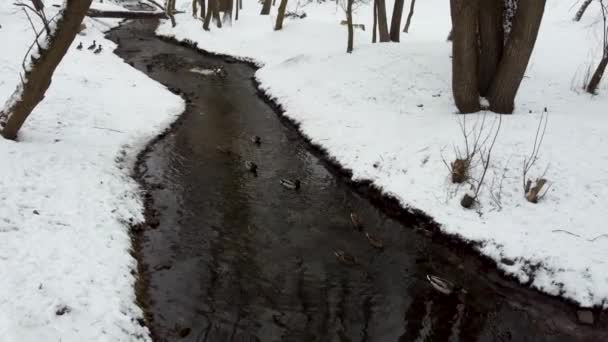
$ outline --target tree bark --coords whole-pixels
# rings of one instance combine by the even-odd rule
[[[56,28],[47,38],[46,49],[38,51],[40,57],[32,61],[31,68],[24,74],[24,83],[18,87],[0,113],[0,132],[5,139],[15,139],[20,128],[34,109],[44,98],[45,94],[51,83],[53,74],[71,45],[91,4],[92,0],[67,0],[63,9],[56,22]]]
[[[353,1],[355,0],[347,0],[347,12],[346,10],[347,18],[348,37],[347,42],[347,53],[352,53],[353,49],[354,33],[352,15],[352,9]]]
[[[200,4],[200,17],[202,18],[206,18],[206,11],[205,0],[199,0]]]
[[[587,92],[591,94],[596,94],[596,91],[599,84],[608,65],[608,50],[605,50],[604,56],[603,57],[595,71],[589,83],[586,88]]]
[[[535,44],[544,12],[546,0],[518,0],[518,8],[514,20],[512,30],[506,45],[494,79],[488,93],[488,99],[490,103],[490,109],[495,112],[509,114],[513,112],[514,106],[514,100],[522,80]]]
[[[578,22],[579,21],[581,20],[585,12],[593,0],[584,0],[576,14],[573,20]]]
[[[378,7],[377,0],[373,0],[373,26],[372,39],[372,43],[376,43],[377,39],[377,20],[378,16],[377,9]]]
[[[220,15],[220,0],[215,0],[214,8],[213,13],[213,18],[216,23],[216,26],[219,28],[223,27],[222,26],[222,21]]]
[[[390,37],[388,29],[387,19],[386,8],[385,0],[377,0],[378,23],[379,35],[379,42],[390,42]]]
[[[503,52],[504,40],[503,20],[504,0],[480,0],[480,12],[478,17],[479,33],[479,41],[480,45],[479,52],[479,92],[481,96],[486,96],[496,72]]]
[[[390,36],[390,40],[394,42],[399,42],[400,38],[402,16],[404,4],[404,0],[395,0],[393,8],[393,11],[391,19]]]
[[[411,0],[411,2],[409,12],[403,32],[408,33],[409,33],[409,30],[411,23],[412,18],[414,14],[414,11],[416,0]]]
[[[457,107],[461,113],[470,113],[480,111],[478,84],[478,54],[477,21],[479,4],[477,0],[450,0],[453,27],[452,60],[452,89],[455,102]]]
[[[198,5],[198,0],[192,0],[192,16],[196,18],[198,14],[198,8],[197,3]]]
[[[275,30],[281,30],[282,28],[284,18],[286,10],[286,8],[288,0],[281,0],[278,10],[278,12],[275,26]]]
[[[261,15],[269,15],[271,10],[272,2],[271,0],[264,0],[263,5],[261,12]]]

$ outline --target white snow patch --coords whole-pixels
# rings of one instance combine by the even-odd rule
[[[34,111],[22,129],[17,142],[0,139],[0,275],[0,341],[149,341],[149,332],[136,321],[143,315],[135,303],[134,278],[137,263],[130,254],[131,244],[128,225],[144,221],[139,187],[130,175],[136,155],[146,142],[169,125],[184,108],[182,100],[125,63],[112,52],[115,44],[104,39],[102,32],[116,25],[117,21],[86,19],[87,29],[84,35],[79,35],[54,75],[52,84],[43,101]],[[2,103],[11,95],[18,84],[22,58],[33,36],[25,15],[9,1],[1,1],[0,6],[0,46],[8,47],[0,55],[0,97]],[[75,50],[81,40],[85,46],[95,39],[106,48],[101,54]],[[57,10],[51,5],[63,1],[45,1],[49,12]],[[57,315],[65,307],[67,312]]]

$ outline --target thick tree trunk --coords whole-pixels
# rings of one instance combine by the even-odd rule
[[[583,0],[583,2],[580,7],[578,11],[577,11],[573,20],[578,22],[579,21],[580,21],[585,12],[593,0]]]
[[[347,53],[352,53],[353,49],[354,33],[352,15],[352,9],[353,1],[355,0],[347,0],[347,12],[346,10],[347,18],[348,37],[347,42]]]
[[[390,42],[390,37],[388,29],[386,9],[385,0],[377,0],[378,21],[379,37],[379,42]]]
[[[498,69],[491,86],[488,95],[491,110],[498,113],[512,113],[514,108],[514,100],[522,80],[535,44],[538,33],[544,12],[546,0],[518,0],[518,8],[514,20],[511,33],[504,50],[502,58],[499,64]]]
[[[408,33],[409,33],[409,30],[411,23],[412,18],[414,14],[414,11],[416,0],[411,0],[411,2],[408,16],[406,22],[403,32]]]
[[[372,39],[372,43],[376,43],[377,39],[377,21],[378,15],[377,11],[378,7],[377,0],[373,0],[373,26]]]
[[[587,92],[592,93],[590,94],[595,94],[598,86],[608,65],[608,50],[606,50],[602,59],[595,71],[589,83],[586,88]]]
[[[271,0],[264,0],[263,5],[261,12],[261,15],[269,15],[271,10],[272,2]]]
[[[32,62],[31,67],[23,76],[25,83],[20,85],[11,97],[4,109],[0,113],[0,132],[6,139],[15,139],[20,128],[37,105],[44,99],[45,93],[50,86],[53,74],[59,64],[70,47],[91,4],[92,0],[67,0],[64,8],[58,18],[55,29],[47,38],[46,49],[38,51],[39,57]]]
[[[204,30],[209,31],[209,28],[211,20],[215,11],[216,1],[217,0],[208,0],[208,6],[207,11],[204,22],[203,27]]]
[[[481,96],[486,96],[498,67],[503,52],[504,40],[503,20],[504,0],[480,0],[480,12],[478,17],[480,50],[479,51],[479,92]]]
[[[284,18],[287,4],[288,0],[281,0],[278,10],[278,12],[275,26],[275,30],[281,30],[282,28]]]
[[[199,0],[200,2],[200,17],[202,18],[206,18],[206,11],[205,0]]]
[[[395,0],[393,10],[391,21],[390,34],[390,40],[394,42],[399,42],[400,38],[401,26],[401,22],[404,4],[404,0]]]
[[[452,87],[454,99],[457,107],[461,113],[470,113],[480,111],[478,87],[478,41],[477,34],[478,0],[451,0],[451,12],[453,27],[453,39],[452,48],[453,52],[452,67]]]

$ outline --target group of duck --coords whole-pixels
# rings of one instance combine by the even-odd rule
[[[101,44],[97,45],[95,39],[92,44],[87,47],[87,50],[93,51],[94,54],[99,54],[102,52],[103,48]],[[80,41],[76,49],[78,50],[82,50],[83,49],[83,45]]]
[[[447,280],[434,275],[427,275],[427,279],[433,288],[444,295],[450,295],[456,293],[460,295],[467,294],[466,290]],[[370,245],[377,249],[384,249],[384,243],[382,239],[365,230],[363,225],[357,213],[351,211],[350,216],[351,223],[354,229],[359,232],[363,232]],[[349,254],[343,250],[338,249],[333,251],[335,256],[342,264],[353,266],[358,264],[357,260],[353,255]],[[298,191],[301,186],[301,181],[297,179],[281,179],[279,182],[282,186],[290,190]],[[257,176],[258,165],[252,161],[245,160],[244,165],[246,170]],[[251,142],[258,147],[263,143],[259,136],[255,135],[251,137]],[[227,149],[218,146],[217,148],[220,152],[231,153]]]
[[[300,180],[294,179],[295,180],[286,179],[282,179],[278,182],[284,187],[291,190],[299,190],[301,186]],[[252,161],[246,159],[244,163],[246,170],[257,176],[258,165]],[[251,142],[255,145],[259,147],[263,143],[260,137],[256,135],[251,137]],[[218,150],[225,151],[225,150],[219,147],[218,146]]]

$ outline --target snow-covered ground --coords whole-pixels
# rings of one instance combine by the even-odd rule
[[[406,207],[420,209],[434,218],[445,232],[479,244],[479,251],[495,260],[500,269],[539,290],[573,300],[584,306],[608,306],[608,211],[605,206],[608,195],[608,82],[602,82],[599,96],[591,97],[580,90],[588,68],[598,62],[601,40],[598,8],[591,8],[582,22],[574,23],[571,19],[576,9],[572,1],[548,0],[538,42],[517,99],[515,115],[502,117],[502,124],[492,155],[492,162],[480,194],[480,208],[465,211],[458,202],[468,188],[452,185],[443,157],[449,162],[455,158],[454,146],[465,149],[460,127],[464,116],[456,115],[451,93],[450,44],[445,41],[450,25],[448,1],[440,0],[418,1],[410,34],[402,34],[401,43],[371,44],[371,7],[361,6],[354,21],[366,25],[367,31],[356,30],[355,53],[346,55],[346,27],[338,24],[345,16],[334,2],[302,6],[292,1],[289,6],[292,10],[297,6],[308,14],[303,20],[286,19],[283,31],[273,32],[274,15],[260,17],[258,1],[245,1],[239,20],[231,26],[204,32],[200,21],[189,15],[190,1],[180,0],[177,5],[188,13],[177,16],[178,25],[174,29],[167,21],[158,29],[159,34],[196,42],[201,49],[253,60],[263,67],[256,74],[263,90],[283,107],[287,116],[301,124],[301,131],[345,168],[352,170],[354,180],[370,180],[387,194],[394,196]],[[548,124],[537,163],[530,172],[532,179],[544,175],[552,185],[545,198],[538,204],[528,203],[523,196],[522,175],[523,159],[531,154],[539,121],[545,106],[548,110]],[[498,117],[490,112],[465,117],[467,130],[479,128],[485,115],[483,137],[498,127]],[[478,163],[472,172],[474,178],[480,179],[481,167]]]
[[[145,143],[169,125],[183,109],[182,100],[128,65],[112,53],[115,44],[103,38],[103,32],[118,22],[86,19],[87,30],[79,36],[56,72],[46,98],[34,111],[20,133],[18,142],[0,139],[0,303],[0,341],[12,342],[67,341],[122,341],[149,340],[148,331],[137,322],[143,312],[135,305],[134,276],[136,261],[130,254],[129,224],[142,222],[143,217],[138,185],[130,176],[135,156]],[[0,1],[0,102],[7,100],[19,82],[22,58],[33,38],[33,33],[22,10],[14,6],[12,1]],[[94,40],[103,45],[104,51],[98,56],[85,49]],[[50,4],[63,2],[56,0],[45,2],[49,11],[56,11]],[[86,46],[84,51],[74,49],[80,41]]]

